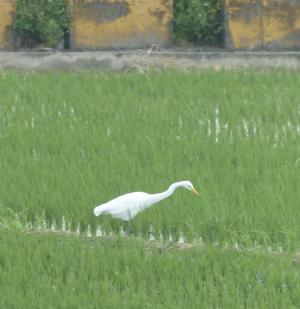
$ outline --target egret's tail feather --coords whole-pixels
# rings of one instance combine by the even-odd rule
[[[103,212],[105,209],[102,208],[104,207],[98,206],[96,207],[95,207],[93,211],[95,216],[100,216]]]

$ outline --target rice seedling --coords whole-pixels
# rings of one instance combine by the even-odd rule
[[[0,308],[153,308],[183,308],[187,307],[210,308],[284,308],[298,307],[299,302],[299,274],[297,263],[292,264],[292,257],[299,245],[300,221],[298,184],[300,180],[300,119],[299,90],[300,78],[296,72],[275,71],[217,72],[208,70],[201,72],[181,72],[169,70],[162,72],[150,72],[146,75],[130,72],[125,74],[109,73],[33,73],[0,72],[0,277]],[[127,237],[124,223],[106,216],[96,218],[93,214],[94,207],[121,194],[134,191],[158,192],[166,190],[170,183],[189,178],[200,192],[200,198],[193,198],[184,190],[179,190],[170,198],[137,215],[132,222],[133,237]]]
[[[212,308],[233,308],[253,307],[263,308],[267,307],[278,308],[296,307],[299,302],[299,269],[292,264],[290,255],[278,255],[259,252],[241,252],[230,249],[222,249],[209,246],[204,249],[158,251],[156,247],[149,247],[146,251],[143,239],[93,239],[40,234],[27,235],[18,231],[7,230],[0,233],[0,266],[1,276],[0,283],[1,293],[0,304],[2,308],[108,308],[120,307],[125,308],[185,308],[189,307]]]
[[[151,208],[137,217],[133,223],[136,231],[146,233],[150,225],[165,234],[176,233],[181,230],[188,235],[200,235],[206,239],[219,240],[234,238],[290,243],[298,233],[300,216],[298,210],[299,192],[299,139],[300,131],[298,93],[299,78],[296,73],[279,71],[265,72],[185,72],[168,71],[164,72],[151,72],[147,75],[132,73],[123,74],[35,73],[16,74],[11,72],[1,73],[0,110],[1,170],[0,191],[2,207],[10,208],[27,221],[33,221],[44,215],[49,223],[54,220],[60,223],[62,216],[68,218],[74,228],[79,222],[84,229],[91,223],[93,230],[99,221],[93,217],[92,209],[99,204],[123,193],[134,191],[156,192],[165,190],[170,183],[182,179],[191,179],[202,195],[200,199],[193,199],[185,192],[177,192],[175,197]],[[100,222],[105,228],[119,229],[120,222],[101,217]]]

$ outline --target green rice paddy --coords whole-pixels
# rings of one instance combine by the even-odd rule
[[[142,74],[136,72],[118,73],[26,73],[0,72],[0,275],[0,308],[295,308],[299,307],[299,266],[291,261],[299,247],[300,223],[300,102],[299,97],[300,77],[297,72],[275,71],[186,71],[169,70]],[[171,183],[180,180],[191,180],[200,194],[199,198],[180,188],[172,197],[139,214],[132,222],[133,235],[121,237],[121,231],[127,227],[123,222],[106,216],[95,218],[93,214],[93,207],[121,194],[134,191],[157,192],[164,191]],[[188,243],[201,241],[204,245],[184,249],[174,245],[181,236]],[[149,241],[149,229],[152,237],[162,241]],[[109,236],[97,237],[99,230]],[[157,247],[165,243],[162,250]]]

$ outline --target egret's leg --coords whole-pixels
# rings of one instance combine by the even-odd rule
[[[128,235],[133,234],[133,230],[131,222],[132,219],[130,211],[128,209],[128,215],[130,219],[128,221],[127,229],[127,233]]]
[[[127,235],[133,234],[133,230],[131,222],[131,220],[129,220],[127,224]]]

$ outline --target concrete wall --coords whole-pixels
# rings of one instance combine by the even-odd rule
[[[10,47],[11,39],[11,27],[14,10],[15,10],[13,1],[9,0],[0,0],[0,49],[3,48],[8,48]]]
[[[72,18],[71,33],[71,48],[86,48],[90,49],[97,48],[130,48],[143,47],[156,43],[169,43],[171,36],[172,4],[172,0],[91,0],[73,0],[73,4],[74,10]]]
[[[71,48],[78,49],[117,48],[125,48],[146,47],[153,44],[167,43],[171,40],[172,0],[68,0],[71,8]],[[0,0],[0,49],[11,47],[11,43],[12,39],[10,30],[15,9],[14,0]]]
[[[255,48],[259,47],[272,48],[300,48],[300,0],[225,0],[225,16],[226,24],[225,47],[232,48]]]
[[[146,47],[152,44],[169,43],[171,35],[172,5],[173,0],[69,0],[72,11],[71,36],[71,48],[78,49],[117,48],[133,48]],[[225,48],[250,48],[265,47],[273,49],[282,48],[300,48],[300,0],[225,0],[224,8],[226,25]],[[0,0],[0,49],[10,48],[12,40],[11,35],[11,27],[14,11],[14,0]]]

